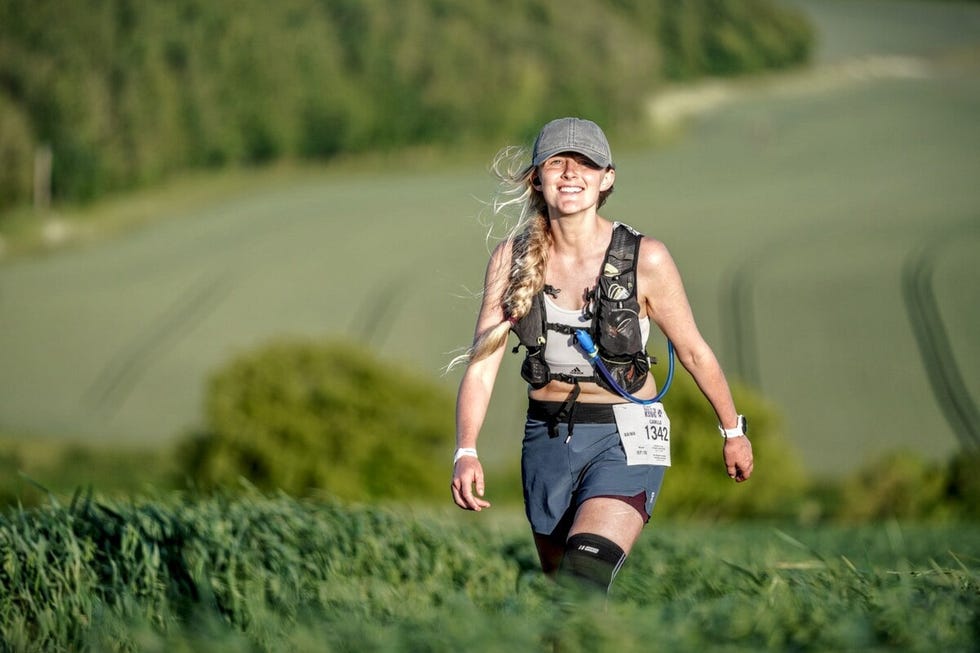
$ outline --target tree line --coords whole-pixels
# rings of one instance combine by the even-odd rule
[[[559,5],[545,0],[189,0],[158,2],[149,0],[0,0],[0,211],[31,202],[39,163],[49,159],[47,189],[55,201],[79,202],[158,181],[177,170],[256,164],[283,158],[326,160],[341,154],[388,150],[419,144],[465,143],[529,137],[544,120],[563,114],[587,115],[616,131],[641,119],[645,99],[664,81],[737,74],[798,64],[808,58],[814,36],[800,13],[769,0],[570,0]]]

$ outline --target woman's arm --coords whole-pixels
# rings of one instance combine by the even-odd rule
[[[645,300],[648,314],[673,344],[679,361],[688,371],[712,406],[720,424],[726,428],[735,428],[738,414],[724,373],[715,355],[698,330],[678,269],[664,244],[645,236],[641,244],[638,271],[639,289]],[[728,475],[737,481],[747,480],[752,474],[753,460],[751,445],[747,437],[726,438],[723,452]]]
[[[498,371],[506,346],[506,341],[488,356],[468,364],[458,390],[456,406],[456,447],[475,449],[481,428],[484,422]],[[482,305],[477,322],[474,337],[500,324],[504,319],[501,301],[510,263],[510,243],[508,241],[498,246],[493,253],[487,268]],[[476,456],[464,455],[455,462],[451,487],[454,501],[461,508],[478,511],[491,505],[483,497],[485,491],[485,481],[482,466]]]

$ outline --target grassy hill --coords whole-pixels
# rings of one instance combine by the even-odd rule
[[[837,49],[848,56],[804,73],[727,84],[714,107],[691,118],[657,149],[633,147],[634,139],[616,138],[618,189],[603,213],[667,241],[682,270],[700,325],[730,372],[760,387],[786,414],[788,431],[813,471],[835,473],[888,450],[907,447],[932,457],[945,457],[972,436],[952,426],[933,375],[944,370],[916,330],[923,304],[910,303],[907,276],[921,270],[918,283],[931,287],[943,339],[961,378],[960,395],[975,405],[980,394],[980,346],[973,332],[977,320],[975,255],[980,239],[980,190],[976,183],[980,70],[962,26],[980,21],[977,6],[911,2],[920,20],[894,18],[886,3],[801,2],[826,33],[860,41]],[[469,342],[487,250],[480,201],[492,191],[483,156],[410,160],[373,169],[340,165],[237,182],[239,190],[195,199],[200,181],[156,191],[151,208],[137,195],[50,223],[79,234],[100,214],[145,216],[146,226],[49,255],[6,261],[0,270],[0,429],[14,435],[125,443],[167,442],[196,422],[206,373],[235,353],[278,334],[344,334],[453,387],[459,376],[439,376],[453,349]],[[524,400],[515,357],[507,356],[482,446],[492,460],[515,456]],[[906,53],[900,40],[872,37],[876,30],[918,34]]]

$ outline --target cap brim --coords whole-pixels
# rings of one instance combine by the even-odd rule
[[[535,166],[539,166],[547,159],[554,156],[565,153],[577,153],[586,156],[599,168],[610,168],[614,167],[613,163],[600,153],[583,148],[572,146],[564,146],[559,148],[539,152],[532,163]]]

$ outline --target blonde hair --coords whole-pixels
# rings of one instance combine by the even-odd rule
[[[498,181],[498,187],[489,204],[493,218],[511,215],[517,210],[517,221],[505,237],[503,246],[510,246],[512,250],[510,267],[505,278],[488,278],[484,296],[490,294],[491,284],[507,283],[500,296],[504,319],[499,323],[477,334],[471,347],[451,361],[447,367],[447,371],[463,363],[471,363],[487,357],[506,342],[511,327],[530,311],[534,296],[543,288],[548,255],[552,239],[545,201],[540,191],[534,188],[536,168],[523,162],[528,158],[525,148],[510,146],[497,153],[490,165],[490,172]]]
[[[546,202],[541,191],[534,187],[537,182],[537,171],[535,167],[524,162],[529,158],[526,149],[510,145],[497,153],[490,165],[490,172],[498,181],[498,187],[490,202],[491,218],[508,214],[517,209],[517,221],[504,238],[504,245],[512,248],[511,262],[506,278],[488,279],[483,292],[485,298],[494,284],[507,282],[500,296],[504,319],[499,323],[477,334],[471,347],[451,361],[445,370],[449,371],[460,364],[475,362],[487,357],[506,343],[511,327],[530,312],[534,297],[543,290],[549,253],[553,241]],[[614,189],[610,188],[600,193],[598,206],[602,206]]]

